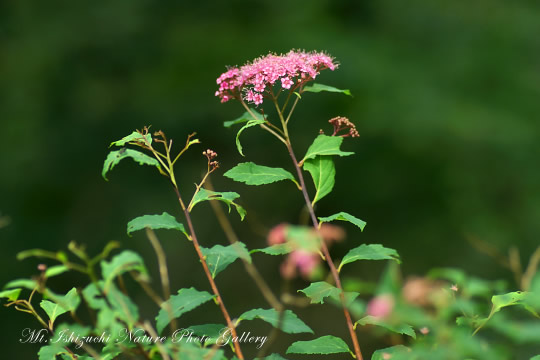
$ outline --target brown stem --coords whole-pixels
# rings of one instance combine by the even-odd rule
[[[274,294],[258,270],[255,265],[242,258],[241,259],[247,273],[253,280],[267,302],[277,311],[282,311],[283,306],[276,296]],[[215,201],[211,201],[211,205],[220,225],[224,232],[229,242],[233,244],[239,241],[239,240],[228,218],[225,214],[221,206],[222,205]],[[206,185],[209,190],[213,190],[212,182],[208,180]]]
[[[347,308],[344,293],[338,273],[331,257],[327,246],[325,242],[321,240],[321,249],[330,269],[337,288],[341,290],[340,297],[349,332],[353,343],[354,351],[358,360],[362,360],[363,358],[357,336],[355,332],[350,314]],[[288,141],[287,144],[288,151],[296,169],[304,199],[313,223],[313,226],[318,232],[319,224],[314,211],[311,201],[307,192],[302,172],[294,153],[290,141]]]
[[[233,337],[238,337],[236,331],[235,327],[225,306],[215,282],[210,272],[204,256],[202,252],[196,236],[189,212],[181,198],[178,188],[174,186],[175,191],[179,202],[183,210],[191,237],[191,239],[209,282],[211,286],[212,290],[216,297],[216,300],[222,312]],[[242,360],[245,359],[243,355],[238,342],[234,342],[234,345],[237,357]]]

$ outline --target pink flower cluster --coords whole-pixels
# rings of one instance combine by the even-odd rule
[[[233,67],[221,75],[217,80],[219,87],[215,94],[220,98],[223,103],[233,99],[238,99],[240,96],[249,103],[257,105],[262,103],[265,92],[269,92],[274,85],[278,81],[283,89],[295,89],[307,82],[315,79],[321,70],[327,69],[334,70],[337,66],[332,57],[323,53],[298,51],[292,50],[284,55],[269,54],[241,67]]]

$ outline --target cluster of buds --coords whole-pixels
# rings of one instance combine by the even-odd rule
[[[270,93],[274,86],[280,85],[282,89],[293,90],[306,83],[316,78],[320,71],[327,69],[334,70],[337,66],[333,58],[326,54],[322,53],[292,50],[286,54],[282,55],[269,54],[241,67],[233,67],[221,75],[217,80],[219,87],[215,94],[224,102],[234,99],[242,98],[248,102],[257,105],[262,104],[265,93]]]
[[[345,117],[338,116],[333,118],[329,120],[329,123],[333,125],[334,129],[332,136],[351,137],[359,137],[359,134],[357,130],[355,125],[349,119]],[[345,133],[339,134],[339,133],[345,130]]]
[[[217,157],[217,153],[210,149],[208,149],[202,152],[202,154],[208,159],[208,163],[209,171],[211,172],[218,168],[219,166],[219,162],[215,160],[213,160]]]

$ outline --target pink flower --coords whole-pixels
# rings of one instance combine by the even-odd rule
[[[320,71],[327,69],[334,70],[337,66],[332,57],[323,53],[309,52],[291,50],[284,55],[269,54],[241,67],[233,67],[218,77],[217,82],[219,86],[216,95],[224,102],[234,99],[243,99],[250,103],[257,105],[261,104],[265,93],[271,93],[274,85],[280,79],[282,89],[295,89],[316,78]]]
[[[290,253],[286,259],[282,264],[280,269],[282,277],[289,279],[293,278],[296,274],[297,269],[301,275],[305,278],[310,278],[313,273],[321,261],[320,256],[316,253],[306,251],[302,250],[295,250]]]
[[[293,82],[290,78],[286,77],[285,77],[281,79],[282,87],[285,89],[290,89],[293,84]]]
[[[286,223],[282,223],[278,225],[277,225],[271,229],[267,236],[267,243],[270,245],[274,245],[284,243],[286,240],[286,229],[287,225]]]
[[[382,294],[384,295],[379,295],[371,299],[367,306],[366,314],[379,318],[384,318],[390,315],[393,309],[394,305],[394,299],[392,295],[388,294]]]

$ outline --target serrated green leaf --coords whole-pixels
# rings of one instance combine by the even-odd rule
[[[55,296],[51,299],[55,301],[42,300],[39,305],[44,309],[48,316],[50,320],[51,324],[53,324],[58,316],[63,314],[67,312],[74,312],[80,303],[80,298],[77,292],[76,288],[72,288],[65,296]]]
[[[262,185],[284,180],[290,180],[298,186],[297,181],[291,173],[281,168],[274,168],[255,164],[252,162],[248,162],[244,163],[241,163],[226,172],[224,176],[232,179],[238,182],[242,182],[248,185]]]
[[[406,358],[400,356],[408,354],[409,354],[411,350],[405,346],[403,345],[398,345],[394,346],[383,349],[378,350],[373,353],[371,360],[381,360],[394,359],[395,354],[396,355],[401,357],[398,358],[400,359],[404,359]]]
[[[20,288],[17,288],[13,289],[7,290],[0,292],[0,298],[7,298],[9,302],[10,301],[16,301],[18,298],[22,289]]]
[[[363,244],[349,251],[344,257],[338,269],[338,273],[344,265],[355,261],[362,260],[393,260],[400,263],[399,255],[395,250],[390,248],[386,248],[379,244],[371,244],[369,245]]]
[[[228,207],[230,212],[231,204],[235,207],[242,220],[245,218],[246,212],[242,207],[234,202],[234,200],[241,196],[235,192],[216,192],[202,188],[195,194],[192,200],[191,204],[188,210],[191,212],[194,206],[199,203],[205,201],[216,200],[224,202]]]
[[[171,215],[164,211],[161,215],[144,215],[136,218],[127,223],[127,233],[130,234],[135,231],[142,230],[147,227],[155,230],[158,229],[171,229],[178,230],[185,234],[189,239],[189,237],[183,224],[178,222],[175,217]]]
[[[67,266],[63,265],[57,265],[47,268],[47,270],[45,271],[45,275],[48,279],[49,278],[59,275],[68,271],[69,271],[69,268]]]
[[[335,336],[327,335],[318,338],[314,340],[306,341],[299,341],[295,342],[287,349],[286,353],[289,354],[323,354],[321,355],[340,353],[345,353],[350,352],[350,350],[346,343],[341,339]]]
[[[251,120],[263,120],[264,119],[262,115],[255,110],[250,108],[251,112],[257,117],[254,119],[254,117],[247,111],[238,118],[234,120],[230,121],[225,121],[224,123],[224,127],[228,128],[234,125],[250,121]]]
[[[303,87],[303,91],[304,91],[316,93],[323,91],[330,92],[342,93],[349,96],[353,96],[352,95],[349,89],[340,89],[330,86],[317,83],[313,83],[312,85]]]
[[[102,273],[105,284],[105,290],[107,289],[109,284],[118,276],[129,271],[137,271],[144,277],[148,277],[148,272],[141,257],[136,253],[130,250],[126,250],[112,258],[110,262],[103,260],[101,264]]]
[[[320,303],[320,304],[324,303],[324,298],[329,297],[334,297],[339,299],[341,290],[331,285],[324,281],[316,282],[312,283],[306,288],[302,290],[297,291],[302,292],[311,299],[311,303]]]
[[[367,223],[362,220],[357,218],[356,217],[345,212],[339,212],[339,213],[326,217],[320,217],[318,218],[321,224],[325,222],[329,222],[337,220],[346,221],[347,221],[359,227],[362,232],[366,224]]]
[[[151,157],[136,150],[125,148],[120,149],[122,150],[115,151],[111,151],[105,160],[102,172],[102,175],[105,180],[108,180],[106,176],[108,172],[112,170],[120,161],[126,158],[132,158],[133,160],[141,165],[148,165],[158,167],[156,168],[161,169],[159,162],[154,158]]]
[[[123,146],[131,142],[143,144],[147,144],[145,143],[151,144],[152,142],[152,137],[150,133],[143,135],[139,133],[136,130],[129,135],[117,141],[112,142],[109,147],[116,146]]]
[[[173,295],[166,302],[170,307],[174,318],[177,318],[212,299],[214,296],[205,291],[198,291],[192,287],[185,289],[180,289],[177,295]],[[172,319],[169,316],[167,309],[167,305],[163,303],[156,319],[156,328],[160,334]]]
[[[281,244],[277,244],[264,248],[251,250],[250,253],[254,253],[259,252],[265,253],[269,255],[284,255],[289,253],[294,250],[293,249],[290,243],[283,243]]]
[[[249,120],[246,125],[243,126],[238,132],[236,136],[236,145],[239,152],[242,156],[246,156],[243,153],[243,149],[241,144],[239,138],[242,132],[248,128],[255,126],[260,125],[265,123],[265,120],[261,119],[257,119],[259,120]]]
[[[4,289],[17,288],[19,287],[24,288],[31,290],[33,290],[37,285],[35,280],[27,279],[17,279],[9,282],[4,286]]]
[[[239,321],[246,320],[260,319],[268,323],[277,328],[280,324],[280,330],[286,333],[292,334],[301,333],[313,333],[313,331],[290,310],[287,310],[282,314],[273,309],[262,309],[260,308],[247,311],[238,317]]]
[[[302,161],[302,163],[309,159],[313,159],[318,156],[336,155],[341,156],[348,156],[354,154],[353,152],[345,152],[340,150],[340,147],[343,141],[343,137],[339,136],[328,136],[323,134],[319,134],[312,144],[308,149]]]
[[[311,303],[318,303],[323,304],[326,297],[330,298],[330,302],[338,306],[341,306],[341,290],[323,281],[311,283],[307,288],[298,291],[302,292],[311,299]],[[345,302],[345,306],[349,307],[360,294],[356,292],[344,292]]]
[[[236,259],[241,258],[251,263],[251,257],[245,245],[241,242],[237,242],[228,246],[216,245],[211,248],[207,248],[201,247],[201,251],[206,259],[206,262],[213,278],[236,260]]]
[[[540,353],[539,355],[534,356],[529,360],[540,360]]]
[[[52,302],[47,300],[42,300],[40,303],[41,308],[43,308],[47,314],[52,324],[53,323],[54,323],[57,317],[69,311],[65,309],[58,304]]]
[[[335,175],[336,173],[334,164],[331,156],[316,156],[315,158],[306,160],[303,165],[304,169],[308,171],[311,175],[316,189],[316,193],[312,202],[314,204],[332,191],[335,183]]]
[[[416,334],[413,328],[409,325],[404,323],[398,324],[392,324],[380,318],[368,315],[357,321],[355,325],[357,324],[362,326],[369,325],[374,325],[382,327],[388,330],[396,333],[410,336],[416,339]]]

